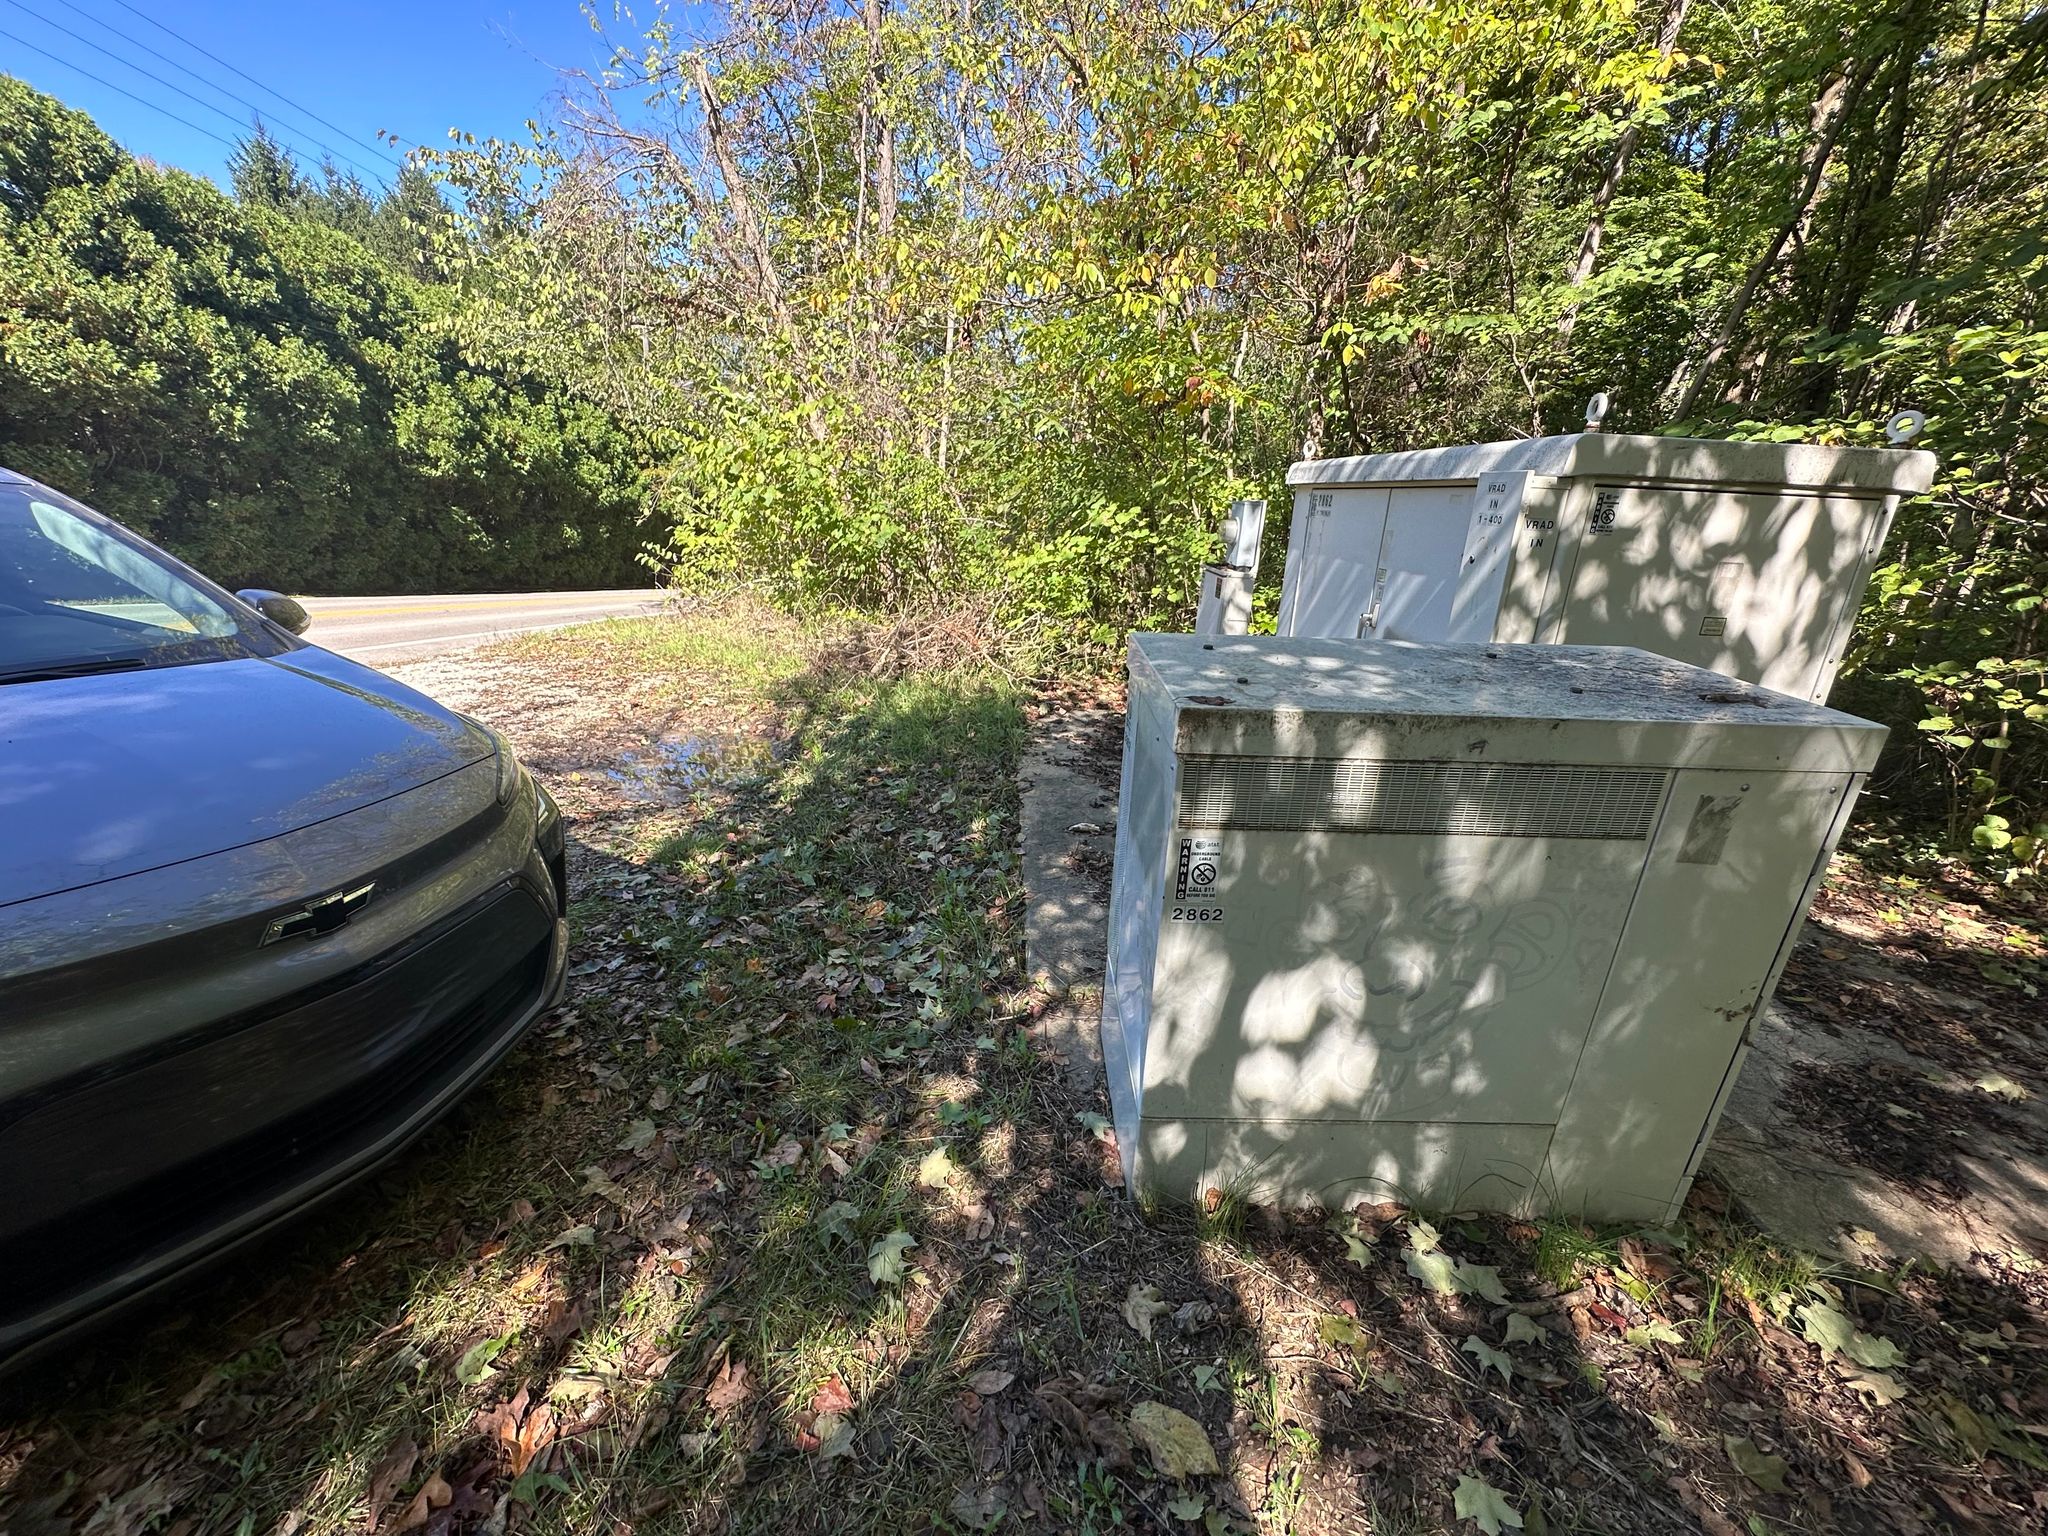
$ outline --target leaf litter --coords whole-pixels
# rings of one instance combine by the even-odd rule
[[[1170,1206],[1150,1215],[1116,1189],[1112,1132],[1095,1089],[1072,1086],[1035,1029],[1052,1005],[1018,974],[1011,726],[981,680],[839,678],[793,640],[791,692],[734,708],[727,668],[646,659],[651,634],[627,629],[547,653],[549,668],[628,701],[708,697],[728,727],[753,709],[768,747],[740,779],[707,779],[683,805],[631,801],[572,777],[580,974],[569,1003],[489,1085],[478,1144],[436,1134],[407,1193],[362,1198],[391,1241],[316,1257],[329,1277],[274,1297],[247,1276],[248,1298],[149,1346],[121,1386],[11,1426],[0,1440],[0,1503],[55,1499],[56,1519],[117,1507],[162,1527],[231,1504],[268,1531],[360,1530],[376,1471],[382,1523],[451,1533],[736,1522],[785,1531],[898,1531],[954,1517],[1076,1531],[1113,1503],[1136,1528],[1335,1533],[1392,1510],[1419,1527],[1929,1531],[1963,1519],[2022,1527],[2043,1471],[2042,1281],[2016,1262],[1991,1279],[1892,1268],[1835,1288],[1754,1237],[1703,1183],[1679,1233],[1643,1234],[1405,1210],[1382,1198],[1330,1215],[1245,1208],[1241,1226],[1218,1235]],[[252,1496],[232,1471],[259,1446],[273,1471]],[[918,709],[942,724],[923,744],[898,733]],[[312,1322],[294,1356],[262,1338]],[[705,656],[702,636],[659,643]]]

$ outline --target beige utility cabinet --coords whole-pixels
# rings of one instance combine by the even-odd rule
[[[1362,1196],[1433,1206],[1661,1222],[1676,1213],[1836,838],[1885,734],[1882,726],[1636,649],[1141,634],[1134,637],[1101,1037],[1126,1180],[1184,1198],[1233,1183],[1270,1198],[1340,1207]]]
[[[1720,441],[1589,432],[1524,440],[1301,462],[1288,473],[1294,500],[1277,633],[1310,637],[1632,645],[1820,702],[1828,695],[1898,501],[1931,485],[1935,457],[1925,451]]]

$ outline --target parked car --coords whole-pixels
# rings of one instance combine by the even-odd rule
[[[0,469],[0,1368],[260,1236],[388,1159],[475,1086],[560,992],[564,977],[566,872],[561,814],[498,734],[387,677],[304,641],[305,609],[274,592],[229,593],[97,513],[36,482]]]

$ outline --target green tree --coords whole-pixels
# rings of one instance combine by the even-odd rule
[[[314,193],[314,186],[303,173],[291,151],[258,118],[250,134],[238,140],[227,164],[235,197],[246,206],[285,209],[296,207]]]
[[[606,585],[633,578],[639,546],[640,444],[601,408],[504,354],[458,344],[448,294],[405,277],[301,198],[282,206],[233,202],[205,181],[135,162],[81,115],[11,79],[0,80],[0,461],[84,497],[223,580],[324,592]]]

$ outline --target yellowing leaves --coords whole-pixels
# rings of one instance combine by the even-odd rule
[[[1148,1341],[1152,1338],[1152,1328],[1156,1319],[1169,1313],[1171,1309],[1163,1300],[1159,1288],[1150,1284],[1132,1283],[1120,1311],[1126,1323]]]
[[[1149,1401],[1134,1405],[1129,1416],[1130,1428],[1149,1453],[1154,1465],[1163,1476],[1178,1479],[1202,1475],[1215,1475],[1221,1472],[1213,1447],[1200,1424],[1186,1413],[1165,1404]]]

